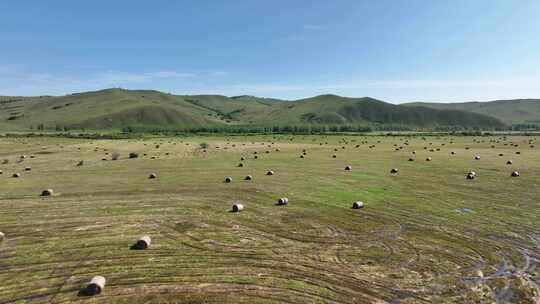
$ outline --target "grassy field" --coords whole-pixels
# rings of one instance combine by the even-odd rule
[[[474,137],[276,136],[233,137],[196,137],[135,140],[97,140],[50,138],[0,138],[0,162],[6,158],[9,163],[0,165],[0,230],[6,237],[0,244],[0,303],[426,303],[540,303],[540,257],[540,147],[532,137]],[[101,294],[91,297],[80,296],[79,292],[94,275],[106,276],[107,284]],[[130,250],[130,246],[145,233],[152,237],[152,246],[146,250]],[[245,204],[245,209],[238,213],[229,212],[236,201]],[[289,197],[288,206],[275,205],[279,197]],[[54,189],[54,196],[39,197],[43,189]],[[354,201],[364,201],[364,209],[351,209]],[[470,181],[465,178],[470,169],[476,171],[476,178]],[[139,158],[128,159],[129,152],[139,152]],[[120,153],[119,160],[110,160],[113,153]],[[519,171],[520,177],[510,177],[512,171]],[[204,142],[209,145],[205,152],[199,145]],[[254,176],[252,181],[242,180],[248,174]],[[232,177],[232,183],[223,183],[226,176]],[[391,168],[398,168],[400,173],[390,174]],[[156,173],[157,179],[148,179],[151,173]],[[273,170],[275,174],[267,177],[267,170]]]

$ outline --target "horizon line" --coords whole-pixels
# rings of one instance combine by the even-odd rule
[[[74,92],[55,95],[46,94],[30,95],[9,95],[0,93],[0,97],[20,97],[29,98],[52,97],[50,98],[68,96],[73,95],[98,92],[110,90],[139,91],[150,91],[177,96],[221,96],[229,98],[250,97],[265,99],[273,99],[287,102],[291,102],[320,97],[323,96],[332,96],[351,99],[361,99],[368,98],[388,103],[394,103],[386,101],[385,100],[369,96],[364,96],[360,97],[346,96],[333,93],[325,93],[294,99],[288,99],[255,95],[247,93],[246,94],[230,95],[216,93],[200,94],[183,94],[175,92],[168,92],[156,89],[127,88],[117,87],[109,87],[107,88],[99,89],[95,90],[81,91]],[[456,101],[425,101],[415,100],[395,103],[398,104],[425,103],[457,104],[462,103],[485,103],[501,101],[532,100],[540,100],[540,98],[532,98],[506,98],[482,100]]]

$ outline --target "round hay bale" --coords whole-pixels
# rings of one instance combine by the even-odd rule
[[[128,157],[131,159],[138,158],[139,155],[137,154],[139,153],[131,152]]]
[[[232,178],[230,177],[226,177],[224,181],[225,183],[229,183],[232,182]]]
[[[480,160],[480,156],[477,155],[473,158],[476,160]]]
[[[239,167],[243,167],[244,166],[243,163],[239,163],[238,166]]]
[[[304,158],[304,157],[303,153],[301,156],[300,154],[300,158]]]
[[[244,205],[242,204],[236,203],[238,204],[234,204],[232,207],[232,211],[235,212],[239,212],[243,210],[244,209]]]
[[[499,154],[500,158],[501,157],[505,155],[502,153]]]
[[[89,295],[96,295],[101,293],[104,288],[106,283],[106,279],[102,276],[94,276],[88,284],[86,288],[86,293]]]
[[[30,167],[25,167],[24,171],[25,170],[26,171],[30,171],[33,169]]]
[[[358,202],[354,202],[352,206],[353,209],[360,209],[364,207],[364,203],[360,201],[356,201]]]
[[[274,171],[270,170],[268,171],[266,171],[268,172],[265,174],[269,176],[274,175]]]
[[[52,196],[54,193],[53,189],[46,189],[42,191],[41,196]]]
[[[408,161],[412,162],[413,160],[414,162],[414,158],[409,158]]]
[[[2,232],[0,232],[0,242],[2,242],[5,238],[5,234]]]
[[[471,172],[467,173],[466,178],[471,180],[475,178],[476,176],[476,172],[474,171],[469,171]]]
[[[509,160],[505,163],[508,165],[514,164],[513,163],[513,161],[511,160]]]
[[[389,171],[393,174],[397,174],[399,170],[397,168],[393,168]]]
[[[151,244],[151,240],[150,236],[146,235],[145,235],[141,237],[140,237],[133,246],[134,249],[143,250],[147,249],[150,245]]]
[[[151,173],[148,178],[150,179],[154,179],[157,178],[157,174],[155,173]]]
[[[252,179],[252,176],[250,175],[246,175],[248,176],[245,176],[244,180],[249,181],[253,180]]]
[[[520,151],[516,151],[515,154],[519,154],[518,155],[522,153]]]
[[[256,155],[255,154],[254,159],[258,159],[258,156]]]
[[[14,178],[18,178],[22,175],[19,173],[15,173],[11,176]]]
[[[345,167],[345,171],[351,171],[352,170],[352,166],[348,165]]]
[[[240,161],[244,161],[245,159],[246,158],[242,157],[241,156]]]
[[[284,197],[285,198],[279,198],[277,202],[277,205],[287,205],[288,203],[288,198]]]
[[[426,161],[432,161],[432,157],[428,157],[427,156]]]
[[[451,155],[455,155],[456,153],[457,152],[453,151],[452,150]]]
[[[83,166],[84,165],[84,161],[82,160],[78,162],[77,165],[78,166]]]
[[[520,175],[518,171],[513,171],[511,174],[512,177],[519,177]]]

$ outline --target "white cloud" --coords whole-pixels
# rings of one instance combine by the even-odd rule
[[[214,71],[210,72],[210,75],[216,77],[228,76],[229,74],[228,72],[224,71]]]
[[[122,85],[134,83],[139,83],[150,82],[154,80],[161,79],[188,78],[195,77],[195,74],[187,73],[181,73],[174,71],[162,71],[142,73],[136,73],[117,71],[109,71],[97,74],[92,77],[88,80],[92,83],[102,84],[106,86],[116,84]]]
[[[508,78],[510,79],[430,80],[399,79],[391,80],[349,80],[333,82],[291,83],[273,83],[233,82],[225,71],[215,70],[196,73],[187,73],[171,70],[144,72],[106,71],[93,73],[86,76],[74,76],[31,72],[21,66],[11,65],[9,66],[0,66],[0,95],[62,95],[68,93],[96,90],[113,87],[119,87],[135,89],[155,89],[178,94],[196,94],[251,95],[289,99],[303,98],[321,94],[331,93],[346,96],[369,96],[391,102],[399,102],[419,100],[430,101],[458,101],[526,98],[540,98],[540,78],[536,77]]]
[[[192,87],[185,91],[176,93],[202,94],[245,95],[254,95],[264,97],[269,97],[289,99],[295,99],[309,97],[316,95],[328,93],[356,97],[368,96],[394,103],[420,100],[453,102],[460,101],[529,98],[540,98],[540,79],[532,78],[521,78],[523,79],[481,80],[363,80],[345,82],[308,84],[258,83],[238,83],[234,84],[198,87],[194,91]]]
[[[156,85],[163,81],[174,81],[180,79],[186,79],[198,77],[192,73],[183,73],[175,71],[158,71],[137,73],[111,70],[109,71],[93,73],[86,76],[70,76],[58,75],[47,73],[40,73],[30,72],[22,68],[17,68],[0,66],[0,94],[9,95],[38,95],[47,94],[58,95],[75,92],[101,89],[112,87],[128,87],[132,85]]]
[[[151,78],[187,78],[196,77],[197,75],[193,73],[181,73],[174,71],[162,71],[158,72],[148,73],[146,75]]]
[[[297,85],[275,84],[236,84],[232,85],[227,85],[218,87],[215,89],[227,91],[234,90],[257,93],[258,92],[282,92],[301,91],[311,88],[308,86]]]
[[[214,89],[233,90],[241,90],[259,92],[280,92],[303,91],[315,91],[324,90],[328,91],[348,89],[408,89],[465,88],[523,88],[536,87],[540,86],[540,79],[530,79],[489,80],[483,81],[472,80],[468,81],[464,80],[459,81],[445,80],[373,80],[366,80],[350,82],[344,82],[325,84],[318,84],[292,85],[275,83],[271,84],[256,84],[250,83],[236,84],[217,87]]]
[[[391,89],[416,89],[439,88],[495,88],[523,88],[540,85],[540,79],[528,78],[524,78],[522,79],[483,80],[462,80],[458,81],[450,80],[368,80],[349,82],[345,82],[330,84],[326,84],[312,86],[311,88],[324,89],[357,89],[368,88]]]

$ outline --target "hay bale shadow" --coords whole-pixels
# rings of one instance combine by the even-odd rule
[[[144,250],[148,248],[148,247],[147,243],[141,240],[138,241],[130,246],[130,250]]]
[[[91,284],[87,286],[79,291],[77,295],[79,297],[91,297],[100,294],[101,290],[102,289],[98,286],[94,284]]]

